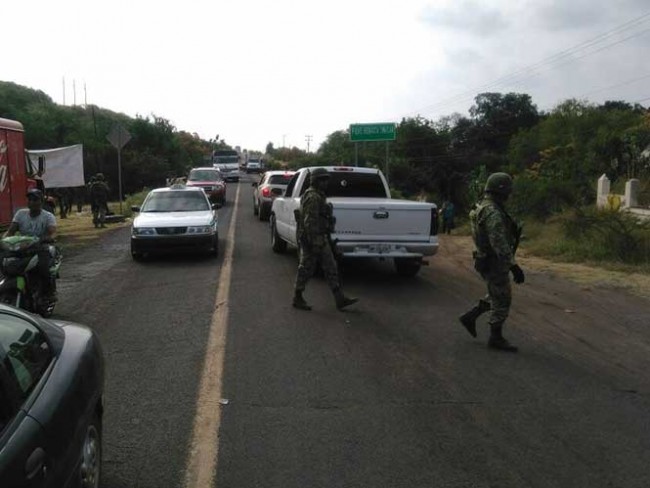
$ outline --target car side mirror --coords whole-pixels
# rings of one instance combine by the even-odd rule
[[[137,206],[131,206],[131,211],[135,213],[139,213],[141,209],[141,207]]]

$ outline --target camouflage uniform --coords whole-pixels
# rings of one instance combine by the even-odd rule
[[[103,175],[99,174],[95,176],[95,178],[90,187],[91,205],[93,216],[93,224],[97,227],[105,227],[105,219],[108,208],[109,187],[104,180]]]
[[[462,324],[472,336],[476,337],[476,319],[484,313],[491,310],[489,321],[491,334],[487,345],[493,348],[512,352],[516,352],[517,348],[508,342],[502,335],[503,325],[509,314],[512,298],[510,276],[512,272],[515,283],[523,283],[525,278],[522,269],[516,264],[514,256],[519,243],[521,228],[505,210],[504,205],[512,190],[512,178],[504,173],[495,173],[489,177],[485,189],[486,195],[474,208],[470,213],[470,221],[474,243],[476,248],[474,252],[474,265],[487,285],[487,295],[472,309],[459,317]]]
[[[475,246],[475,267],[487,284],[488,294],[483,300],[489,304],[491,309],[490,324],[502,324],[508,318],[512,297],[510,278],[510,270],[515,264],[514,255],[520,230],[517,225],[501,205],[494,200],[491,196],[487,195],[470,213],[470,218]]]
[[[304,291],[307,283],[313,274],[319,261],[329,287],[334,290],[339,287],[339,280],[337,266],[328,237],[333,230],[333,218],[331,205],[327,204],[325,194],[314,187],[310,187],[301,198],[301,209],[299,214],[298,229],[300,260],[295,285],[295,290]]]
[[[297,237],[300,255],[300,261],[295,283],[293,307],[303,310],[311,310],[310,306],[306,303],[302,295],[307,283],[312,276],[318,263],[321,265],[327,282],[333,293],[337,308],[340,310],[357,302],[357,298],[349,298],[345,296],[340,287],[338,272],[330,241],[330,235],[334,230],[335,221],[331,204],[327,203],[325,193],[329,179],[329,172],[323,168],[314,168],[310,174],[310,187],[301,198],[301,209],[296,211]]]

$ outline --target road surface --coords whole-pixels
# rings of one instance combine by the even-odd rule
[[[455,252],[454,236],[442,238],[442,250],[415,279],[399,278],[388,263],[355,263],[344,268],[344,289],[362,300],[347,313],[338,312],[322,279],[311,282],[305,295],[314,308],[312,312],[295,311],[290,305],[297,260],[293,250],[279,256],[271,252],[268,226],[253,218],[251,185],[246,181],[228,186],[228,203],[219,213],[221,255],[216,259],[200,256],[170,256],[134,263],[128,254],[129,229],[118,229],[64,263],[57,317],[86,323],[99,333],[107,360],[103,488],[217,487],[221,488],[414,487],[590,487],[647,488],[650,484],[650,302],[613,289],[583,287],[547,274],[529,273],[526,285],[515,288],[514,306],[505,335],[521,349],[517,356],[486,349],[487,324],[481,322],[478,339],[472,339],[456,320],[483,292],[482,284],[470,268],[469,256]]]

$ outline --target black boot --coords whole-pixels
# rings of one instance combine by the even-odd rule
[[[476,328],[476,321],[480,315],[490,310],[490,303],[485,300],[481,299],[478,304],[469,311],[459,317],[459,319],[462,324],[473,337],[477,337]]]
[[[509,341],[502,336],[503,323],[491,324],[491,334],[488,343],[489,348],[495,349],[503,351],[516,353],[518,350],[518,348],[510,343]]]
[[[296,290],[294,295],[293,302],[293,307],[297,309],[308,311],[312,310],[312,307],[307,304],[303,297],[302,292],[303,291]]]
[[[337,309],[341,310],[346,307],[350,305],[354,304],[358,302],[358,298],[352,298],[346,297],[340,288],[335,288],[333,292],[335,298],[336,304]]]

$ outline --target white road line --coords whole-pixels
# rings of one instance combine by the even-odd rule
[[[223,368],[227,334],[232,263],[240,188],[238,184],[233,206],[234,207],[226,240],[223,264],[220,272],[218,289],[204,361],[194,421],[192,438],[186,466],[185,479],[185,488],[213,488],[218,458],[218,441],[221,418],[221,404]]]

